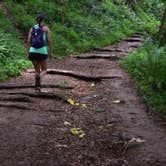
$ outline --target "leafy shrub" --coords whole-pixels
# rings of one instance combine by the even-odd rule
[[[166,64],[166,60],[165,56],[166,48],[159,48],[158,45],[153,42],[149,42],[135,52],[131,54],[123,59],[122,64],[131,74],[135,80],[138,87],[140,91],[144,98],[152,109],[158,112],[166,112],[165,106],[166,104],[165,97],[166,99],[166,76],[165,72]]]
[[[0,81],[7,79],[9,77],[19,75],[21,71],[31,65],[30,64],[26,59],[25,50],[25,49],[20,42],[18,38],[18,35],[17,30],[12,27],[9,21],[6,20],[1,12],[0,13],[0,21],[1,19],[0,26],[1,24],[0,33],[0,67],[1,65],[0,74]]]

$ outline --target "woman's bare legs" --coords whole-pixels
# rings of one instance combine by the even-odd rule
[[[47,70],[47,60],[43,60],[45,61],[33,61],[33,63],[35,71],[35,88],[38,90],[40,90],[41,82],[41,78],[46,74]]]
[[[40,75],[40,62],[38,61],[34,61],[31,63],[33,63],[35,71],[35,75]]]
[[[41,71],[40,76],[43,77],[47,72],[47,60],[43,60],[45,61],[40,61],[40,65]]]
[[[40,71],[41,73],[40,68],[40,62],[38,61],[33,61],[33,63],[35,71],[35,86],[36,90],[39,90],[40,92],[40,85],[41,87],[40,78]]]

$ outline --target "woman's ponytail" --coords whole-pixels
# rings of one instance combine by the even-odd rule
[[[42,22],[44,18],[43,15],[39,15],[36,19],[36,20],[39,25],[40,26],[41,26],[41,22]]]

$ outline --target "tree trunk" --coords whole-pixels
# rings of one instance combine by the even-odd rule
[[[161,21],[161,25],[160,26],[158,35],[160,43],[161,46],[165,44],[166,40],[166,8],[165,8],[163,16]]]
[[[132,5],[133,1],[134,0],[126,0],[126,2],[130,7]]]
[[[134,1],[132,0],[127,0],[125,1],[128,6],[133,9],[133,7]]]

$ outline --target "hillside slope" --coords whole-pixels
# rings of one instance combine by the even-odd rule
[[[155,18],[151,15],[146,14],[139,6],[134,10],[139,11],[136,13],[131,9],[122,3],[117,4],[110,0],[102,1],[94,0],[90,1],[86,0],[66,1],[59,1],[53,2],[50,0],[46,1],[42,0],[36,0],[36,2],[28,0],[30,1],[17,2],[17,3],[10,1],[6,3],[8,9],[13,17],[12,22],[27,35],[29,29],[35,22],[35,18],[38,13],[43,13],[46,19],[46,23],[50,28],[52,32],[52,37],[54,45],[54,51],[56,55],[63,55],[76,53],[86,51],[92,48],[100,45],[101,46],[110,44],[131,34],[137,31],[144,30],[147,28],[153,29],[156,24]]]
[[[5,18],[1,10],[0,12],[0,81],[7,79],[9,77],[19,75],[22,70],[30,66],[30,64],[26,59],[25,53],[25,49],[22,44],[21,42],[18,38],[18,33],[16,29],[14,28],[13,27],[10,21]]]
[[[14,76],[19,74],[22,69],[30,65],[25,59],[25,50],[21,44],[19,40],[19,33],[17,33],[17,28],[24,36],[24,40],[26,41],[28,31],[31,26],[35,24],[35,18],[38,13],[43,13],[45,16],[45,24],[49,26],[51,30],[51,34],[53,42],[54,52],[56,58],[69,54],[74,54],[87,51],[95,47],[108,45],[121,39],[137,31],[141,31],[146,30],[153,31],[154,28],[158,23],[154,14],[145,13],[142,7],[139,6],[142,4],[137,4],[137,9],[136,7],[135,12],[127,6],[121,1],[115,3],[113,0],[100,1],[96,0],[88,1],[89,0],[62,1],[58,0],[54,1],[48,0],[46,1],[42,0],[30,1],[8,0],[1,3],[8,13],[10,20],[6,19],[5,18],[1,10],[0,17],[0,25],[1,23],[0,33],[4,39],[8,39],[8,35],[13,37],[5,44],[2,39],[1,45],[5,45],[6,52],[5,55],[1,48],[0,54],[1,62],[1,75],[0,79],[3,80],[10,76]],[[148,5],[144,5],[147,11],[151,10],[148,3]],[[4,37],[4,31],[7,36]]]

